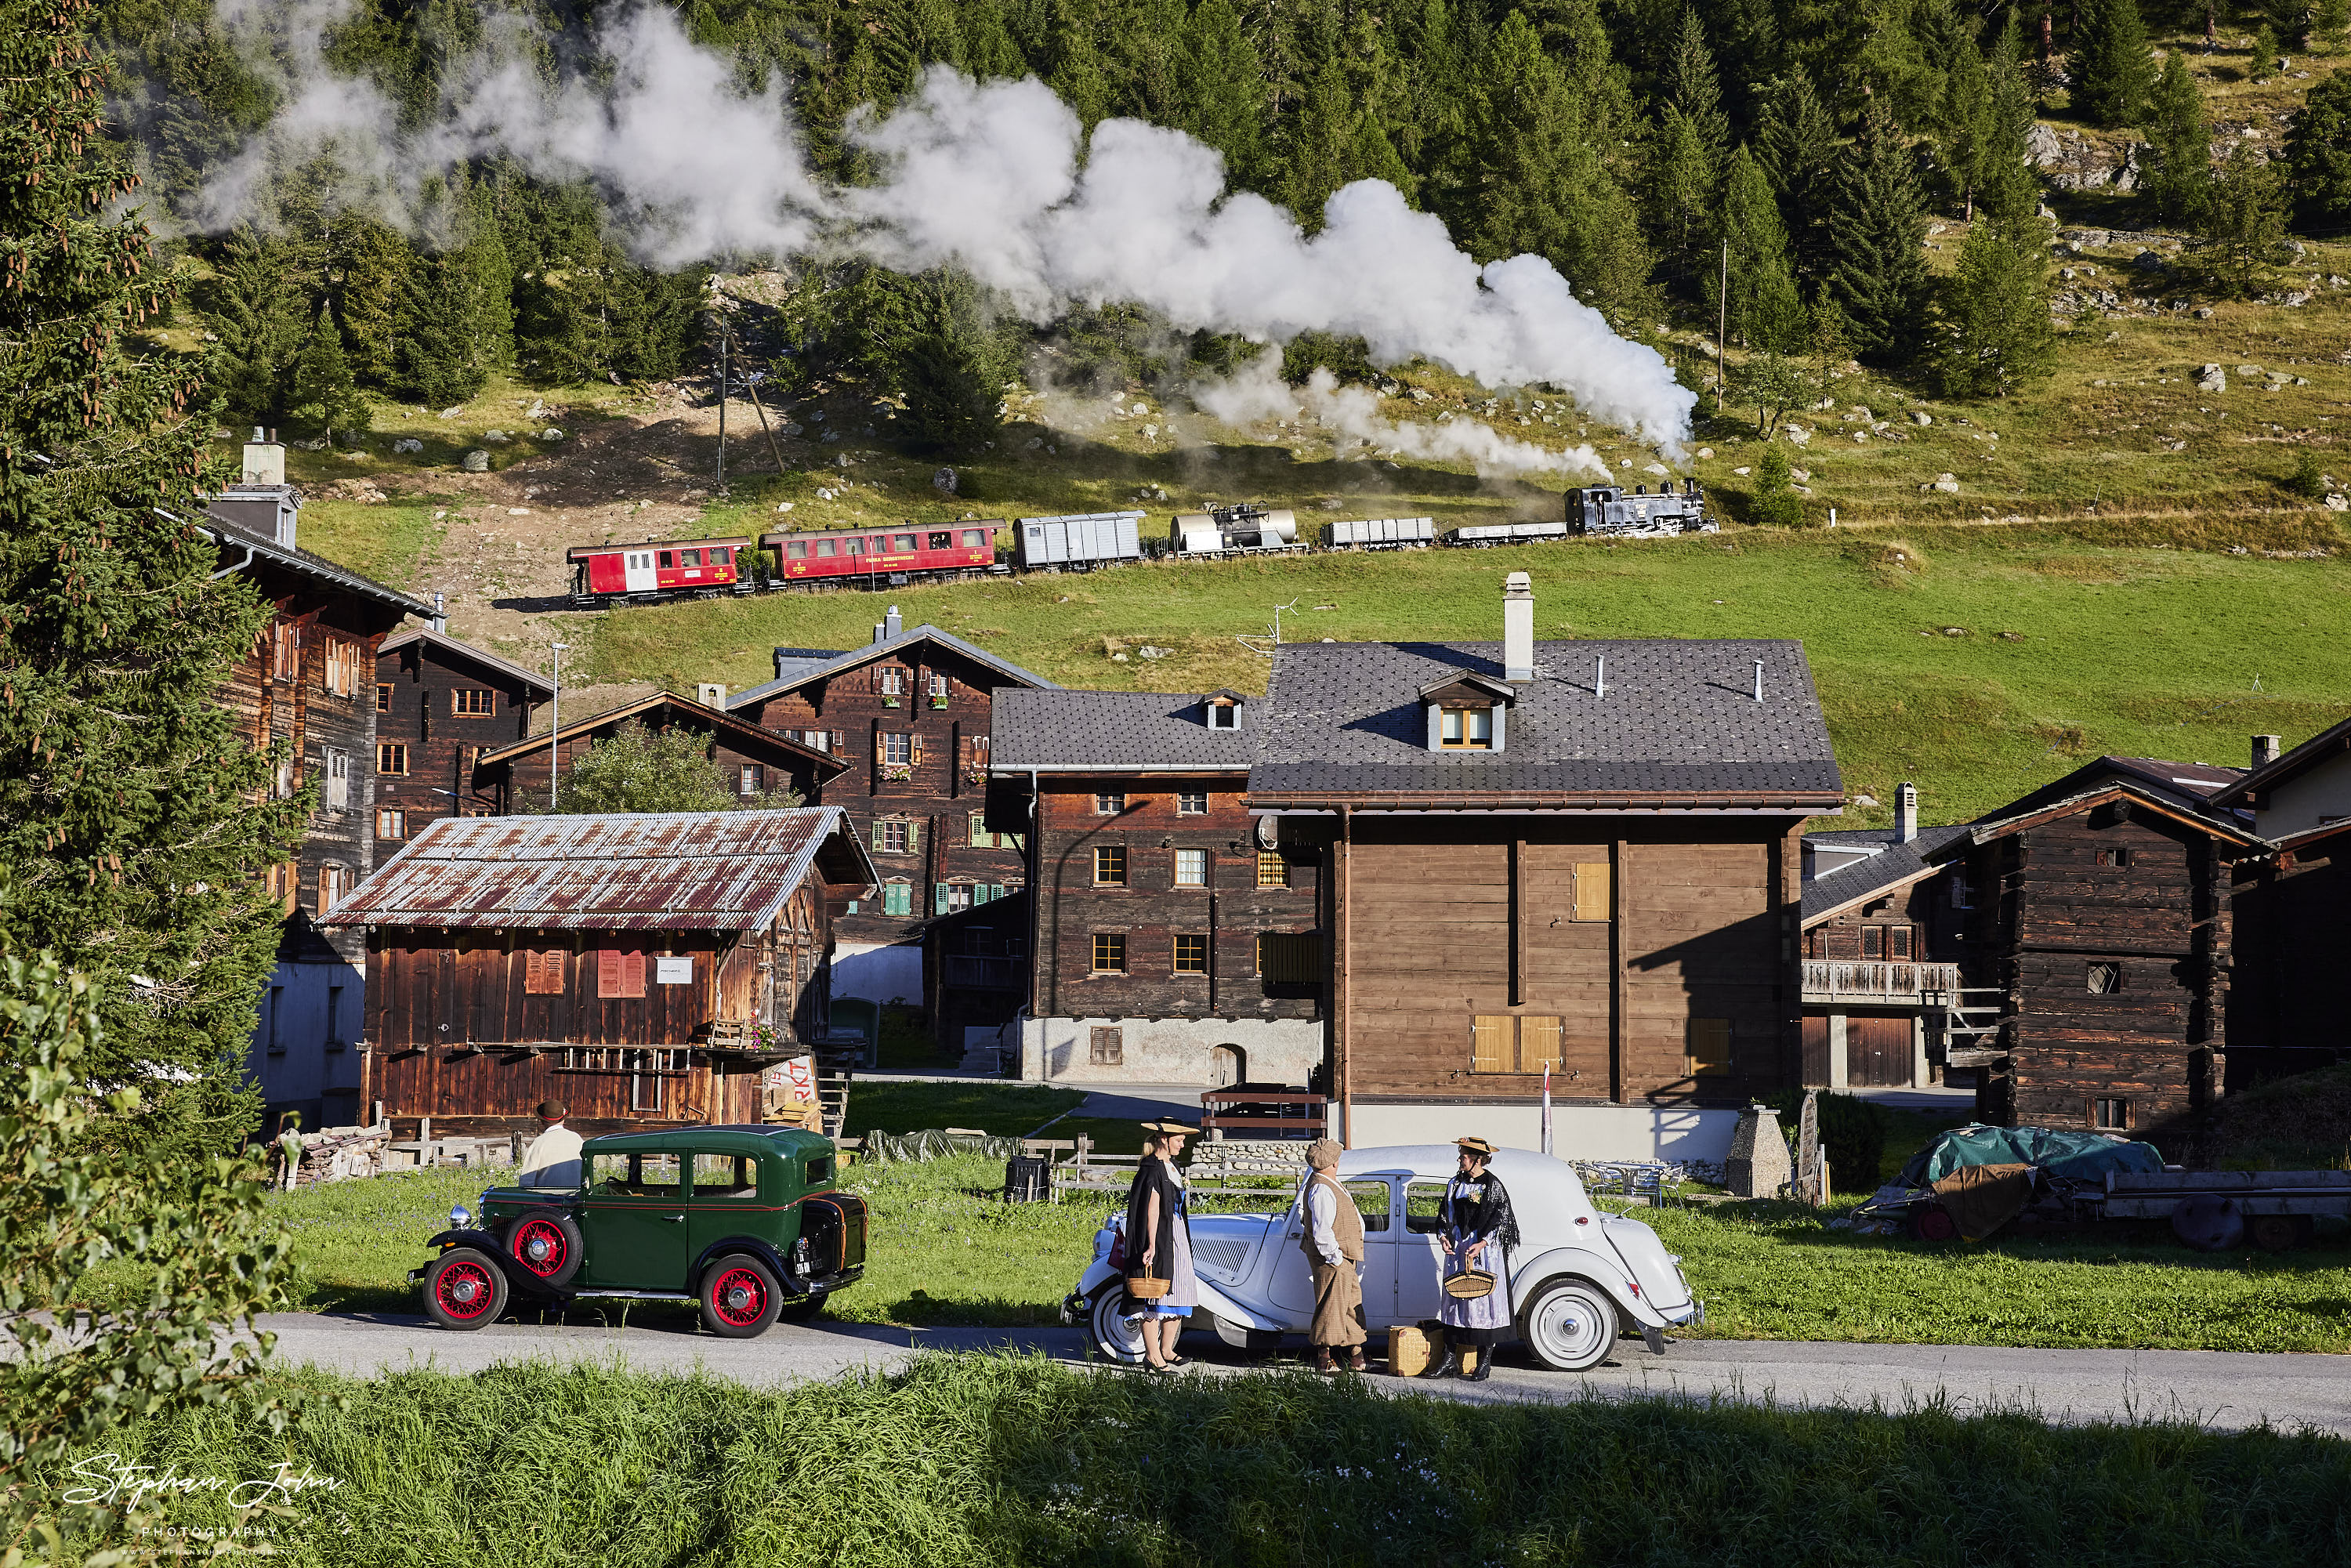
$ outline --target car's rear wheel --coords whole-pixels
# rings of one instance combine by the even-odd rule
[[[1518,1323],[1520,1337],[1538,1364],[1551,1370],[1570,1373],[1587,1371],[1605,1360],[1618,1337],[1621,1324],[1617,1307],[1599,1288],[1582,1279],[1565,1278],[1544,1282],[1532,1295]]]
[[[566,1285],[578,1271],[583,1260],[582,1232],[576,1219],[559,1210],[542,1207],[527,1210],[508,1225],[503,1238],[507,1253],[527,1270],[553,1287]]]
[[[764,1333],[774,1322],[784,1296],[773,1273],[761,1261],[747,1255],[733,1255],[717,1260],[704,1272],[700,1291],[702,1322],[711,1333],[726,1337],[750,1338]]]
[[[444,1251],[427,1267],[422,1284],[422,1297],[427,1315],[442,1327],[459,1330],[475,1329],[496,1321],[507,1309],[509,1291],[506,1277],[496,1260],[477,1249],[459,1247]]]
[[[1104,1360],[1125,1365],[1141,1364],[1145,1359],[1139,1321],[1124,1316],[1127,1297],[1122,1281],[1111,1281],[1099,1288],[1087,1319],[1089,1333],[1095,1353]]]

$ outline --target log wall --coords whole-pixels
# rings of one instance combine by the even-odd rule
[[[475,755],[528,738],[535,707],[533,688],[514,677],[456,656],[422,637],[377,658],[369,699],[378,704],[376,741],[405,746],[407,773],[380,777],[376,804],[399,810],[403,819],[396,824],[402,839],[413,839],[431,821],[452,815],[492,815],[503,810],[498,792],[475,777]],[[460,692],[487,692],[493,711],[489,715],[457,714],[455,695]]]

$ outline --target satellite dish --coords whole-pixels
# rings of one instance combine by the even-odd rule
[[[2244,1218],[2233,1198],[2210,1193],[2188,1195],[2177,1204],[2170,1219],[2175,1235],[2186,1245],[2209,1253],[2227,1250],[2241,1245],[2246,1234]]]

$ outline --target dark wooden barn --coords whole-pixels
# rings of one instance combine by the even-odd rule
[[[374,692],[378,788],[374,816],[377,840],[396,846],[442,817],[499,815],[505,807],[498,792],[485,787],[475,766],[481,756],[528,738],[534,714],[552,698],[554,687],[546,677],[437,631],[413,627],[386,639],[377,651]]]
[[[364,1093],[406,1135],[426,1116],[437,1133],[480,1136],[531,1128],[530,1107],[549,1097],[569,1103],[583,1134],[689,1123],[759,1120],[759,1072],[821,1040],[827,1030],[831,924],[836,912],[872,885],[872,867],[837,807],[702,813],[443,820],[433,824],[356,891],[331,920],[366,934],[369,976]]]
[[[495,800],[501,815],[535,809],[549,800],[559,744],[562,768],[569,770],[593,744],[612,738],[624,725],[636,724],[657,733],[677,728],[702,739],[704,754],[722,768],[731,786],[745,802],[780,803],[787,791],[797,791],[803,804],[820,804],[824,785],[844,770],[836,758],[799,740],[769,731],[739,716],[665,691],[590,715],[564,720],[559,740],[550,733],[508,742],[476,758],[472,787],[478,796]]]

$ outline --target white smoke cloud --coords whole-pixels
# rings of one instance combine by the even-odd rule
[[[1379,395],[1364,387],[1341,387],[1332,371],[1318,367],[1302,386],[1290,386],[1280,378],[1280,353],[1270,350],[1228,379],[1196,383],[1191,392],[1196,407],[1224,423],[1242,428],[1269,420],[1312,419],[1331,440],[1336,456],[1395,455],[1432,461],[1468,463],[1481,477],[1543,472],[1608,474],[1608,465],[1589,444],[1559,450],[1503,435],[1481,422],[1467,419],[1433,423],[1389,420],[1381,411]]]
[[[276,63],[286,107],[209,187],[198,220],[215,231],[254,215],[273,171],[330,146],[350,176],[338,198],[423,228],[427,182],[474,158],[505,154],[548,179],[590,178],[605,191],[632,251],[657,267],[741,255],[794,256],[835,244],[904,270],[957,264],[1040,323],[1080,305],[1138,303],[1177,325],[1280,343],[1308,329],[1363,338],[1384,365],[1425,358],[1492,387],[1556,385],[1585,411],[1671,453],[1680,450],[1695,400],[1654,350],[1619,339],[1543,258],[1524,255],[1480,267],[1386,183],[1361,181],[1333,193],[1313,236],[1283,210],[1252,193],[1228,193],[1220,154],[1179,131],[1113,119],[1086,138],[1075,116],[1036,79],[979,83],[940,67],[893,113],[853,116],[848,133],[876,165],[872,183],[829,189],[810,169],[779,78],[745,94],[724,57],[696,47],[665,9],[631,10],[597,33],[598,75],[549,67],[546,42],[512,20],[445,94],[428,127],[403,131],[388,99],[326,66],[319,40],[344,16],[349,0],[219,0],[233,34]],[[1468,430],[1383,444],[1469,442]]]

